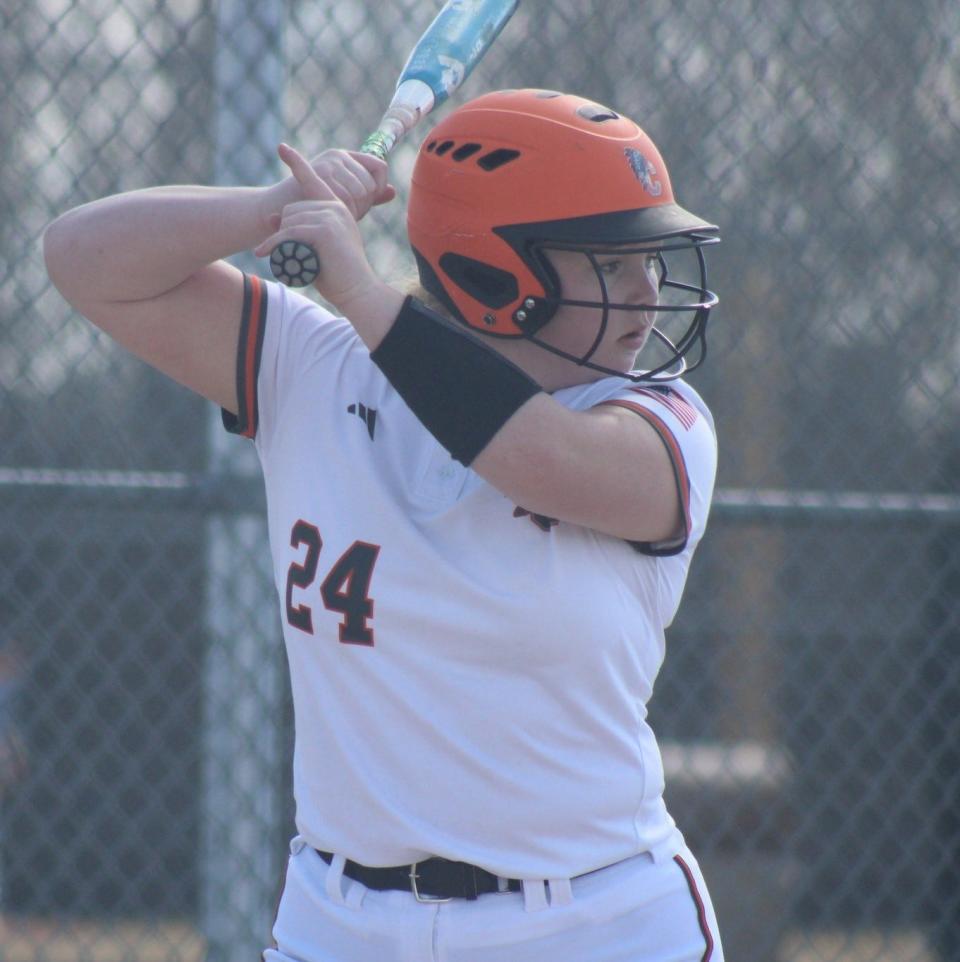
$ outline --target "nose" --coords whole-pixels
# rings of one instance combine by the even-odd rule
[[[659,298],[659,273],[656,267],[648,263],[646,256],[641,256],[636,264],[635,269],[631,271],[631,285],[630,294],[632,303],[647,305],[656,305]]]

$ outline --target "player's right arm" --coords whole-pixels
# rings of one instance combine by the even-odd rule
[[[71,210],[50,224],[44,235],[44,254],[50,279],[71,305],[128,350],[177,381],[229,411],[237,413],[236,380],[237,343],[243,296],[242,274],[223,259],[256,246],[274,231],[283,211],[303,198],[293,177],[267,188],[158,187],[108,197]],[[393,189],[386,184],[387,165],[373,157],[345,151],[328,151],[313,162],[317,172],[359,220],[371,205],[392,199]]]
[[[262,232],[256,190],[171,187],[142,190],[110,197],[71,210],[52,223],[44,234],[44,253],[50,279],[74,308],[132,353],[194,391],[229,410],[236,411],[235,363],[242,294],[241,273],[220,259],[255,244]]]

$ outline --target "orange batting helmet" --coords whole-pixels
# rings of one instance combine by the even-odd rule
[[[408,233],[423,285],[461,321],[482,333],[506,337],[525,337],[556,353],[561,353],[536,337],[564,300],[560,282],[544,252],[551,249],[588,251],[613,246],[625,252],[635,249],[658,252],[661,265],[660,289],[668,302],[656,306],[610,304],[601,272],[597,271],[602,299],[590,305],[602,310],[601,335],[610,309],[640,309],[692,314],[684,335],[671,341],[655,328],[654,333],[669,346],[670,359],[653,370],[627,376],[635,380],[667,379],[699,364],[705,352],[705,326],[716,296],[707,289],[703,245],[719,241],[718,228],[677,205],[667,169],[654,143],[635,122],[589,100],[553,91],[528,89],[493,92],[464,104],[437,124],[420,148],[413,172],[408,208]],[[699,279],[687,284],[670,278],[663,251],[693,250],[699,267]],[[587,356],[569,358],[594,369],[589,358],[599,342],[600,334]],[[691,367],[683,358],[698,344],[701,352]]]

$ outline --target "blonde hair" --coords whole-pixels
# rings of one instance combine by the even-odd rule
[[[423,286],[418,276],[410,275],[398,281],[397,285],[405,295],[413,296],[432,310],[451,320],[454,320],[448,307],[437,297]]]

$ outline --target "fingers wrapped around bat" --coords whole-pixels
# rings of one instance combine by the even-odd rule
[[[387,183],[387,168],[385,162],[359,153],[342,150],[327,150],[311,162],[314,171],[326,184],[337,198],[345,204],[357,220],[362,219],[372,206],[388,202],[396,193],[395,189]]]
[[[277,151],[299,185],[303,199],[286,205],[281,212],[278,228],[253,250],[256,256],[271,256],[271,267],[282,282],[301,286],[311,283],[328,300],[335,305],[349,292],[354,292],[365,284],[377,282],[367,258],[354,210],[338,196],[333,186],[294,148],[284,144]],[[372,177],[364,184],[365,175],[358,175],[355,168],[350,176],[335,182],[343,192],[349,183],[355,189],[369,193],[376,183]],[[348,159],[351,167],[357,162],[345,152],[334,152],[330,164],[342,167]]]
[[[279,229],[254,249],[255,256],[275,256],[281,259],[287,273],[298,287],[310,282],[330,303],[337,304],[349,293],[377,280],[367,259],[358,225],[347,207],[339,200],[327,201],[302,201],[284,208]],[[296,245],[304,245],[313,251],[312,257]]]

